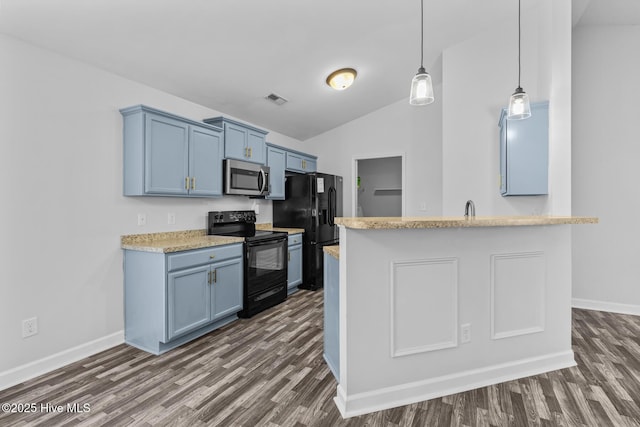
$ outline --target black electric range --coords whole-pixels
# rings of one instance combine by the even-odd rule
[[[255,230],[256,215],[254,211],[213,211],[208,213],[208,234],[240,237],[244,237],[244,254],[243,309],[237,316],[248,318],[287,299],[287,275],[288,261],[287,257],[288,245],[288,235],[284,232]]]

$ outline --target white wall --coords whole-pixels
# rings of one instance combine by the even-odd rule
[[[344,216],[356,216],[352,210],[353,190],[356,184],[352,178],[354,158],[366,158],[404,155],[406,168],[405,204],[405,215],[410,216],[440,215],[442,210],[442,95],[441,86],[435,85],[435,103],[422,107],[409,106],[408,99],[412,75],[407,75],[407,97],[395,103],[304,142],[305,151],[318,154],[318,169],[323,172],[335,174],[343,176],[344,200]],[[426,205],[426,210],[420,210],[420,205],[423,201]]]
[[[570,95],[570,60],[571,42],[571,11],[569,2],[552,2],[546,0],[522,11],[522,86],[533,101],[550,100],[550,173],[549,196],[519,197],[501,197],[499,190],[499,131],[498,124],[501,108],[505,107],[517,84],[517,26],[515,22],[496,27],[444,50],[443,58],[443,215],[463,215],[466,200],[471,199],[475,202],[477,215],[569,214],[571,193],[570,172]]]
[[[186,229],[204,229],[207,210],[250,208],[252,201],[244,197],[227,197],[223,199],[133,198],[122,197],[122,121],[119,108],[141,103],[197,120],[218,115],[219,113],[84,64],[0,35],[0,186],[3,202],[0,211],[0,257],[3,261],[0,288],[0,389],[26,364],[108,337],[117,339],[123,329],[123,278],[119,235]],[[39,318],[39,334],[25,339],[21,339],[21,321],[34,316]],[[298,149],[304,148],[299,141],[271,132],[267,137],[270,142]],[[262,211],[259,222],[271,222],[271,202],[261,201]],[[137,213],[147,213],[147,226],[137,226]],[[176,213],[176,224],[169,226],[166,219],[168,211]]]
[[[588,26],[576,28],[573,35],[573,149],[573,213],[577,215],[592,215],[601,218],[597,226],[576,227],[573,234],[574,302],[578,306],[640,314],[640,223],[634,219],[640,210],[639,183],[640,141],[638,127],[640,112],[637,99],[640,94],[640,56],[636,54],[640,49],[640,26]]]

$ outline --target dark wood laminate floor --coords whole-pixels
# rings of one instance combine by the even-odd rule
[[[573,309],[573,341],[578,367],[526,378],[346,420],[341,418],[333,402],[337,384],[322,359],[322,292],[300,291],[283,304],[251,319],[236,322],[157,358],[124,344],[22,384],[0,392],[0,402],[61,405],[90,404],[90,412],[42,412],[19,414],[0,413],[0,426],[117,425],[233,426],[443,426],[456,425],[479,426],[640,426],[640,317]]]

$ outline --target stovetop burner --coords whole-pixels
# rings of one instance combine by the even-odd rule
[[[239,237],[244,237],[246,242],[272,238],[279,237],[288,234],[283,232],[260,230],[255,230],[255,225],[256,215],[254,211],[213,211],[208,213],[208,235],[221,235]]]

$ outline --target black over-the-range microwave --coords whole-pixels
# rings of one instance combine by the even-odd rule
[[[265,196],[270,193],[269,167],[255,163],[230,159],[224,160],[224,193],[232,195]]]

